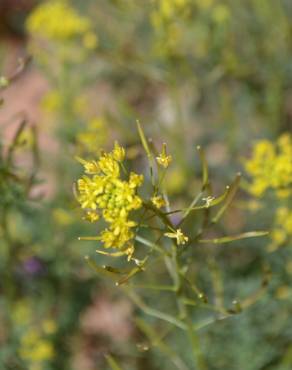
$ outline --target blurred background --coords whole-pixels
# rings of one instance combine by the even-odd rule
[[[288,0],[152,0],[147,1],[123,0],[52,0],[44,2],[33,0],[0,0],[0,134],[1,140],[0,187],[1,191],[0,266],[0,368],[20,370],[110,370],[104,356],[112,354],[124,370],[176,369],[157,344],[150,343],[133,317],[145,317],[123,293],[121,289],[91,270],[84,260],[84,255],[92,255],[101,266],[106,258],[95,255],[96,243],[78,241],[79,235],[93,235],[95,227],[84,222],[74,195],[73,184],[81,174],[81,167],[74,157],[96,158],[101,148],[110,149],[115,139],[125,146],[136,170],[142,173],[145,169],[135,123],[137,119],[141,121],[147,135],[159,146],[166,141],[174,160],[168,175],[167,190],[174,205],[189,204],[200,181],[200,166],[195,150],[197,144],[205,148],[214,188],[222,191],[238,171],[243,172],[243,183],[236,200],[224,217],[220,230],[227,234],[259,229],[271,230],[272,237],[238,242],[213,252],[224,287],[224,299],[228,302],[251,293],[261,285],[263,265],[272,270],[272,279],[263,296],[252,306],[240,314],[204,327],[199,332],[209,370],[292,370],[292,296],[291,291],[292,266],[291,241],[292,231],[291,196],[280,197],[272,193],[250,192],[245,165],[257,140],[268,140],[273,146],[282,134],[292,134],[292,2]],[[194,261],[200,282],[207,293],[211,295],[205,251],[199,250]],[[176,352],[187,358],[189,369],[195,369],[188,358],[183,338],[178,334],[170,337],[169,344]],[[157,301],[157,291],[145,296],[152,304]],[[161,331],[160,321],[151,320],[153,330]],[[164,279],[158,271],[153,270],[156,280]],[[276,232],[289,217],[290,223]]]

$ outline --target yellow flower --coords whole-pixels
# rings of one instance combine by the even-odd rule
[[[90,174],[98,174],[100,172],[100,168],[97,162],[93,160],[89,161],[87,161],[81,158],[77,157],[75,158],[83,165],[85,172],[85,173]]]
[[[267,140],[261,140],[254,146],[252,156],[248,161],[245,161],[245,166],[246,170],[253,180],[250,186],[250,192],[256,196],[262,196],[266,190],[270,188],[275,190],[277,196],[282,197],[286,197],[291,194],[292,182],[292,139],[291,135],[285,134],[279,138],[275,144]]]
[[[98,164],[100,169],[104,174],[105,175],[116,178],[118,178],[120,174],[120,168],[118,163],[114,158],[111,152],[111,154],[104,153],[100,159],[99,158]]]
[[[96,181],[92,181],[89,177],[84,176],[84,177],[78,180],[77,184],[79,192],[78,200],[80,203],[82,208],[86,209],[87,208],[91,209],[92,210],[96,210],[97,206],[96,201],[98,195],[102,193],[104,188],[102,179],[96,176]]]
[[[125,149],[120,146],[117,141],[116,141],[114,145],[113,156],[114,160],[118,162],[122,162],[125,158]]]
[[[134,227],[136,225],[134,222],[121,219],[121,220],[116,221],[111,225],[109,229],[106,229],[100,233],[100,239],[103,243],[105,248],[119,248],[117,249],[123,248],[125,244],[131,240],[134,236],[134,234],[131,230],[131,227]],[[128,249],[128,245],[127,248],[125,249]]]
[[[144,177],[142,176],[144,175],[139,175],[135,173],[131,172],[130,175],[129,184],[131,188],[141,187],[140,186],[142,185]]]
[[[162,167],[167,168],[171,162],[172,161],[172,157],[171,155],[167,155],[166,150],[166,145],[164,142],[163,146],[162,151],[156,159],[159,165],[164,166]]]
[[[165,207],[166,206],[166,202],[165,201],[162,197],[163,196],[153,196],[151,199],[151,201],[158,209],[162,207]]]
[[[63,103],[63,98],[59,91],[55,90],[50,90],[52,91],[47,92],[43,98],[42,99],[41,104],[42,108],[45,112],[50,113],[57,112],[61,107]]]
[[[86,172],[91,171],[90,176],[84,176],[77,181],[78,195],[78,200],[83,208],[87,210],[86,219],[92,222],[98,221],[100,213],[103,219],[109,226],[101,232],[99,236],[91,238],[95,240],[100,240],[105,248],[116,248],[122,250],[122,253],[131,256],[133,247],[131,241],[135,235],[131,228],[137,226],[135,222],[129,219],[130,212],[139,209],[142,205],[142,200],[137,194],[137,188],[142,185],[143,180],[143,176],[131,172],[128,181],[122,180],[120,176],[120,162],[125,158],[125,150],[116,142],[113,151],[109,153],[102,153],[98,161],[89,161],[79,160],[83,165]],[[92,170],[88,163],[95,164],[96,171]]]
[[[188,243],[189,238],[182,233],[181,229],[177,229],[175,232],[171,233],[165,233],[164,235],[170,238],[172,238],[176,239],[177,246],[178,245],[184,245],[187,241]]]
[[[26,24],[27,29],[30,34],[37,35],[51,40],[62,41],[87,33],[91,27],[91,23],[89,19],[78,14],[76,10],[70,6],[69,2],[64,0],[53,0],[51,1],[47,1],[37,6],[28,18]]]
[[[92,223],[96,222],[98,221],[100,217],[97,213],[92,211],[88,211],[85,216],[84,219]]]
[[[285,207],[281,207],[277,209],[277,210],[274,223],[274,228],[271,233],[272,244],[269,247],[269,251],[273,251],[277,249],[282,245],[287,242],[288,239],[292,237],[292,211],[288,209],[290,208]]]

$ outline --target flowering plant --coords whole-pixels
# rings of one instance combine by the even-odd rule
[[[137,125],[139,135],[148,159],[149,173],[148,177],[134,172],[129,173],[126,165],[127,151],[116,142],[113,150],[109,153],[102,151],[98,159],[88,160],[77,158],[83,166],[85,174],[77,182],[77,199],[85,213],[85,219],[92,223],[108,225],[96,236],[79,238],[79,239],[100,242],[97,252],[108,257],[118,257],[126,255],[128,263],[133,261],[134,267],[114,267],[109,265],[99,266],[93,257],[86,256],[87,263],[98,273],[114,279],[136,305],[147,314],[161,320],[187,333],[198,368],[206,370],[206,363],[200,350],[197,332],[201,327],[219,319],[224,319],[241,311],[255,302],[263,292],[268,282],[269,272],[265,270],[262,283],[258,291],[240,301],[236,299],[225,306],[221,289],[217,286],[213,298],[200,287],[201,283],[196,281],[193,267],[198,246],[219,245],[247,238],[263,236],[268,233],[264,231],[250,231],[232,236],[206,237],[217,224],[232,202],[240,184],[240,173],[236,176],[233,182],[218,196],[214,195],[211,184],[208,167],[204,152],[201,147],[196,147],[202,162],[202,183],[200,192],[196,194],[188,207],[172,209],[164,184],[168,168],[172,162],[172,156],[167,153],[166,144],[163,144],[162,152],[158,153],[152,141],[147,140],[139,121]],[[148,305],[137,291],[141,289],[166,293],[173,293],[173,299],[177,306],[177,313],[171,304],[171,312],[161,311]],[[160,272],[163,268],[168,275],[164,285],[157,281],[144,282],[153,267],[159,267]],[[206,322],[197,324],[193,320],[196,310],[202,309],[213,312]],[[201,224],[192,230],[184,231],[184,225],[195,218],[195,214],[202,214]],[[152,337],[152,330],[146,322],[137,320],[138,325],[151,341],[159,339]],[[209,255],[210,273],[216,276],[216,261]],[[142,184],[147,185],[147,177],[150,183],[148,187],[150,193],[138,191]],[[182,359],[174,355],[171,359],[174,363],[178,362],[184,364],[179,368],[186,368]],[[146,274],[143,283],[139,282],[140,274]],[[218,282],[215,277],[215,287]]]

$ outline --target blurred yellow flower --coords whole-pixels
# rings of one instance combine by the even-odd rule
[[[41,107],[43,108],[45,112],[52,113],[56,112],[60,109],[61,105],[62,107],[63,99],[59,91],[55,90],[52,90],[47,93],[46,93],[42,99],[41,103]]]
[[[89,19],[83,16],[79,15],[77,11],[73,8],[71,6],[69,2],[64,0],[53,0],[51,1],[47,1],[37,6],[28,18],[26,24],[29,33],[49,39],[58,41],[62,41],[84,34],[89,31],[91,27],[91,23]]]
[[[245,161],[245,169],[252,178],[252,182],[249,187],[250,192],[256,196],[261,196],[269,188],[274,189],[278,197],[286,197],[290,195],[292,190],[292,137],[288,134],[284,134],[279,138],[275,144],[267,140],[262,140],[256,143],[253,149],[252,157],[249,160]]]
[[[151,201],[159,210],[159,208],[167,206],[166,205],[166,203],[162,196],[156,196],[158,195],[151,197]]]
[[[116,141],[114,145],[113,153],[113,157],[115,161],[120,162],[122,162],[125,158],[125,152],[124,148],[123,148],[119,145],[117,141]]]
[[[290,238],[292,238],[292,210],[288,210],[290,209],[286,207],[281,207],[277,209],[276,214],[274,225],[274,228],[271,233],[272,244],[269,246],[269,250],[272,251],[276,250],[277,248],[283,244]]]

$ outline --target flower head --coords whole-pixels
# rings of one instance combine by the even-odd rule
[[[59,41],[67,40],[80,35],[86,34],[91,29],[91,23],[89,19],[83,16],[79,15],[77,11],[65,0],[53,0],[42,3],[38,6],[35,9],[28,18],[27,23],[27,28],[30,33],[39,35],[48,39]]]
[[[181,229],[177,229],[175,232],[169,233],[165,233],[164,235],[170,238],[172,238],[176,239],[177,246],[178,245],[184,245],[187,241],[188,243],[189,238],[182,233]]]
[[[156,157],[157,163],[163,167],[166,168],[168,167],[172,160],[172,156],[171,155],[167,155],[166,148],[166,144],[164,143],[162,148],[162,152],[160,153],[158,157]]]
[[[291,194],[292,176],[292,137],[288,134],[284,134],[279,138],[275,144],[267,140],[262,140],[256,143],[253,149],[252,157],[247,161],[245,163],[246,170],[253,180],[250,186],[250,191],[256,196],[261,196],[268,189],[274,189],[279,197],[286,197]]]
[[[166,203],[162,196],[156,196],[158,195],[151,197],[151,201],[159,210],[159,208],[167,206],[166,205]]]
[[[117,141],[116,141],[114,145],[113,154],[113,158],[118,162],[122,162],[125,158],[125,149],[119,145]]]
[[[91,222],[97,222],[101,216],[108,225],[95,240],[100,240],[105,248],[116,248],[122,250],[128,257],[133,255],[133,246],[131,242],[134,236],[132,229],[137,224],[129,218],[131,211],[139,209],[142,204],[142,200],[137,194],[137,188],[143,183],[143,176],[133,173],[130,174],[128,181],[121,179],[120,172],[120,163],[125,156],[125,150],[116,143],[112,152],[108,153],[103,152],[97,161],[90,161],[78,160],[83,164],[85,172],[91,176],[84,176],[77,181],[78,195],[78,200],[82,208],[87,210],[85,218]]]

